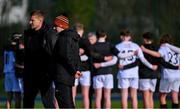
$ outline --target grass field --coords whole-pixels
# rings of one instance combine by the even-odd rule
[[[112,108],[120,108],[121,107],[120,102],[120,98],[119,100],[117,99],[113,99],[112,102]],[[36,100],[35,104],[35,108],[44,108],[40,100]],[[82,100],[80,99],[79,98],[76,102],[76,108],[82,108]],[[139,100],[138,103],[138,108],[143,108],[143,104],[142,100]],[[155,101],[155,108],[159,108],[159,102],[157,98]],[[0,108],[5,108],[5,101],[4,101],[0,103]],[[171,107],[171,103],[169,98],[168,100],[168,105],[169,109]],[[131,103],[129,101],[129,107],[131,107]],[[94,109],[94,99],[93,101],[93,104],[92,105]],[[14,107],[14,103],[13,101],[12,107]]]
[[[112,108],[118,108],[122,107],[120,105],[120,98],[118,94],[112,93]],[[3,96],[5,96],[5,94],[3,86],[4,86],[3,83],[3,79],[4,78],[0,77],[0,97]],[[140,93],[138,93],[138,103],[139,101],[138,106],[138,108],[143,108],[143,106],[142,97]],[[159,108],[159,101],[158,94],[157,92],[154,96],[155,100],[154,98],[155,102],[155,108]],[[81,97],[77,97],[76,108],[82,108],[82,102]],[[35,108],[44,108],[39,98],[37,101],[36,99]],[[0,108],[5,108],[5,97],[4,99],[0,99]],[[168,107],[170,108],[171,106],[170,97],[168,97]],[[131,103],[129,101],[129,107],[131,107]],[[14,107],[14,101],[12,104],[12,107]],[[94,100],[92,105],[93,105],[94,108]],[[114,97],[115,95],[115,99]]]

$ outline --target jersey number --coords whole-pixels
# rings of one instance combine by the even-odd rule
[[[173,53],[169,52],[168,55],[170,56],[170,60],[169,58],[168,62],[174,64],[172,65],[177,65],[178,63],[178,54],[177,53]]]
[[[120,59],[124,61],[130,61],[131,62],[135,59],[133,58],[135,57],[131,56],[126,58]],[[132,53],[134,51],[132,50],[128,50],[127,53],[128,51],[128,53]],[[126,52],[124,49],[122,52],[123,53],[125,53]]]

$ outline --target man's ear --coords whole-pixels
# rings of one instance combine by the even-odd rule
[[[44,17],[40,17],[38,18],[40,22],[43,22],[44,21]]]

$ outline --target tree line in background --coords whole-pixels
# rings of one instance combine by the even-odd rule
[[[125,28],[129,28],[134,35],[135,42],[141,42],[141,37],[142,33],[149,31],[154,33],[155,39],[158,44],[159,37],[164,33],[170,33],[174,37],[175,41],[175,45],[180,46],[180,38],[178,37],[180,34],[179,27],[180,29],[180,16],[179,12],[180,8],[180,0],[42,0],[28,0],[27,7],[28,5],[26,16],[28,17],[29,12],[35,9],[40,9],[44,11],[47,17],[47,22],[52,24],[53,19],[61,13],[66,12],[70,18],[70,22],[72,25],[76,22],[80,22],[84,24],[86,28],[86,32],[90,31],[94,31],[101,28],[107,31],[110,40],[116,43],[119,41],[119,35],[120,29]],[[20,23],[15,23],[1,26],[2,22],[0,28],[0,52],[2,57],[2,52],[3,45],[7,43],[8,38],[10,37],[12,33],[17,32],[23,33],[23,31],[27,26],[27,21],[25,21],[25,24]],[[9,0],[15,5],[22,5],[24,0]],[[2,70],[2,59],[1,57],[0,63],[0,67]],[[3,12],[1,12],[0,16],[2,16]],[[0,0],[3,1],[9,1],[7,0]]]

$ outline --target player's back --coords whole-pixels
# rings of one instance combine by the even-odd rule
[[[127,53],[134,52],[139,49],[141,48],[135,43],[130,41],[126,42],[122,42],[116,45],[116,47],[119,51],[119,53],[126,54]],[[125,65],[135,62],[137,57],[136,55],[132,55],[134,56],[124,58],[120,58],[120,62],[119,60],[120,64]]]
[[[176,53],[167,47],[165,46],[161,46],[159,50],[159,54],[160,53],[162,58],[167,62],[175,66],[179,66],[180,64],[180,55],[177,53]],[[167,78],[180,78],[180,70],[175,70],[166,68],[162,68],[161,72],[162,70],[162,77]]]
[[[125,54],[127,53],[134,52],[141,49],[140,48],[136,43],[129,41],[127,42],[122,42],[116,45],[116,47],[119,51],[119,53]],[[119,76],[117,77],[126,78],[138,78],[138,66],[128,69],[124,70],[120,69],[118,74]],[[130,64],[136,61],[137,57],[138,56],[134,55],[129,57],[124,58],[120,58],[119,60],[119,64],[124,65]]]

